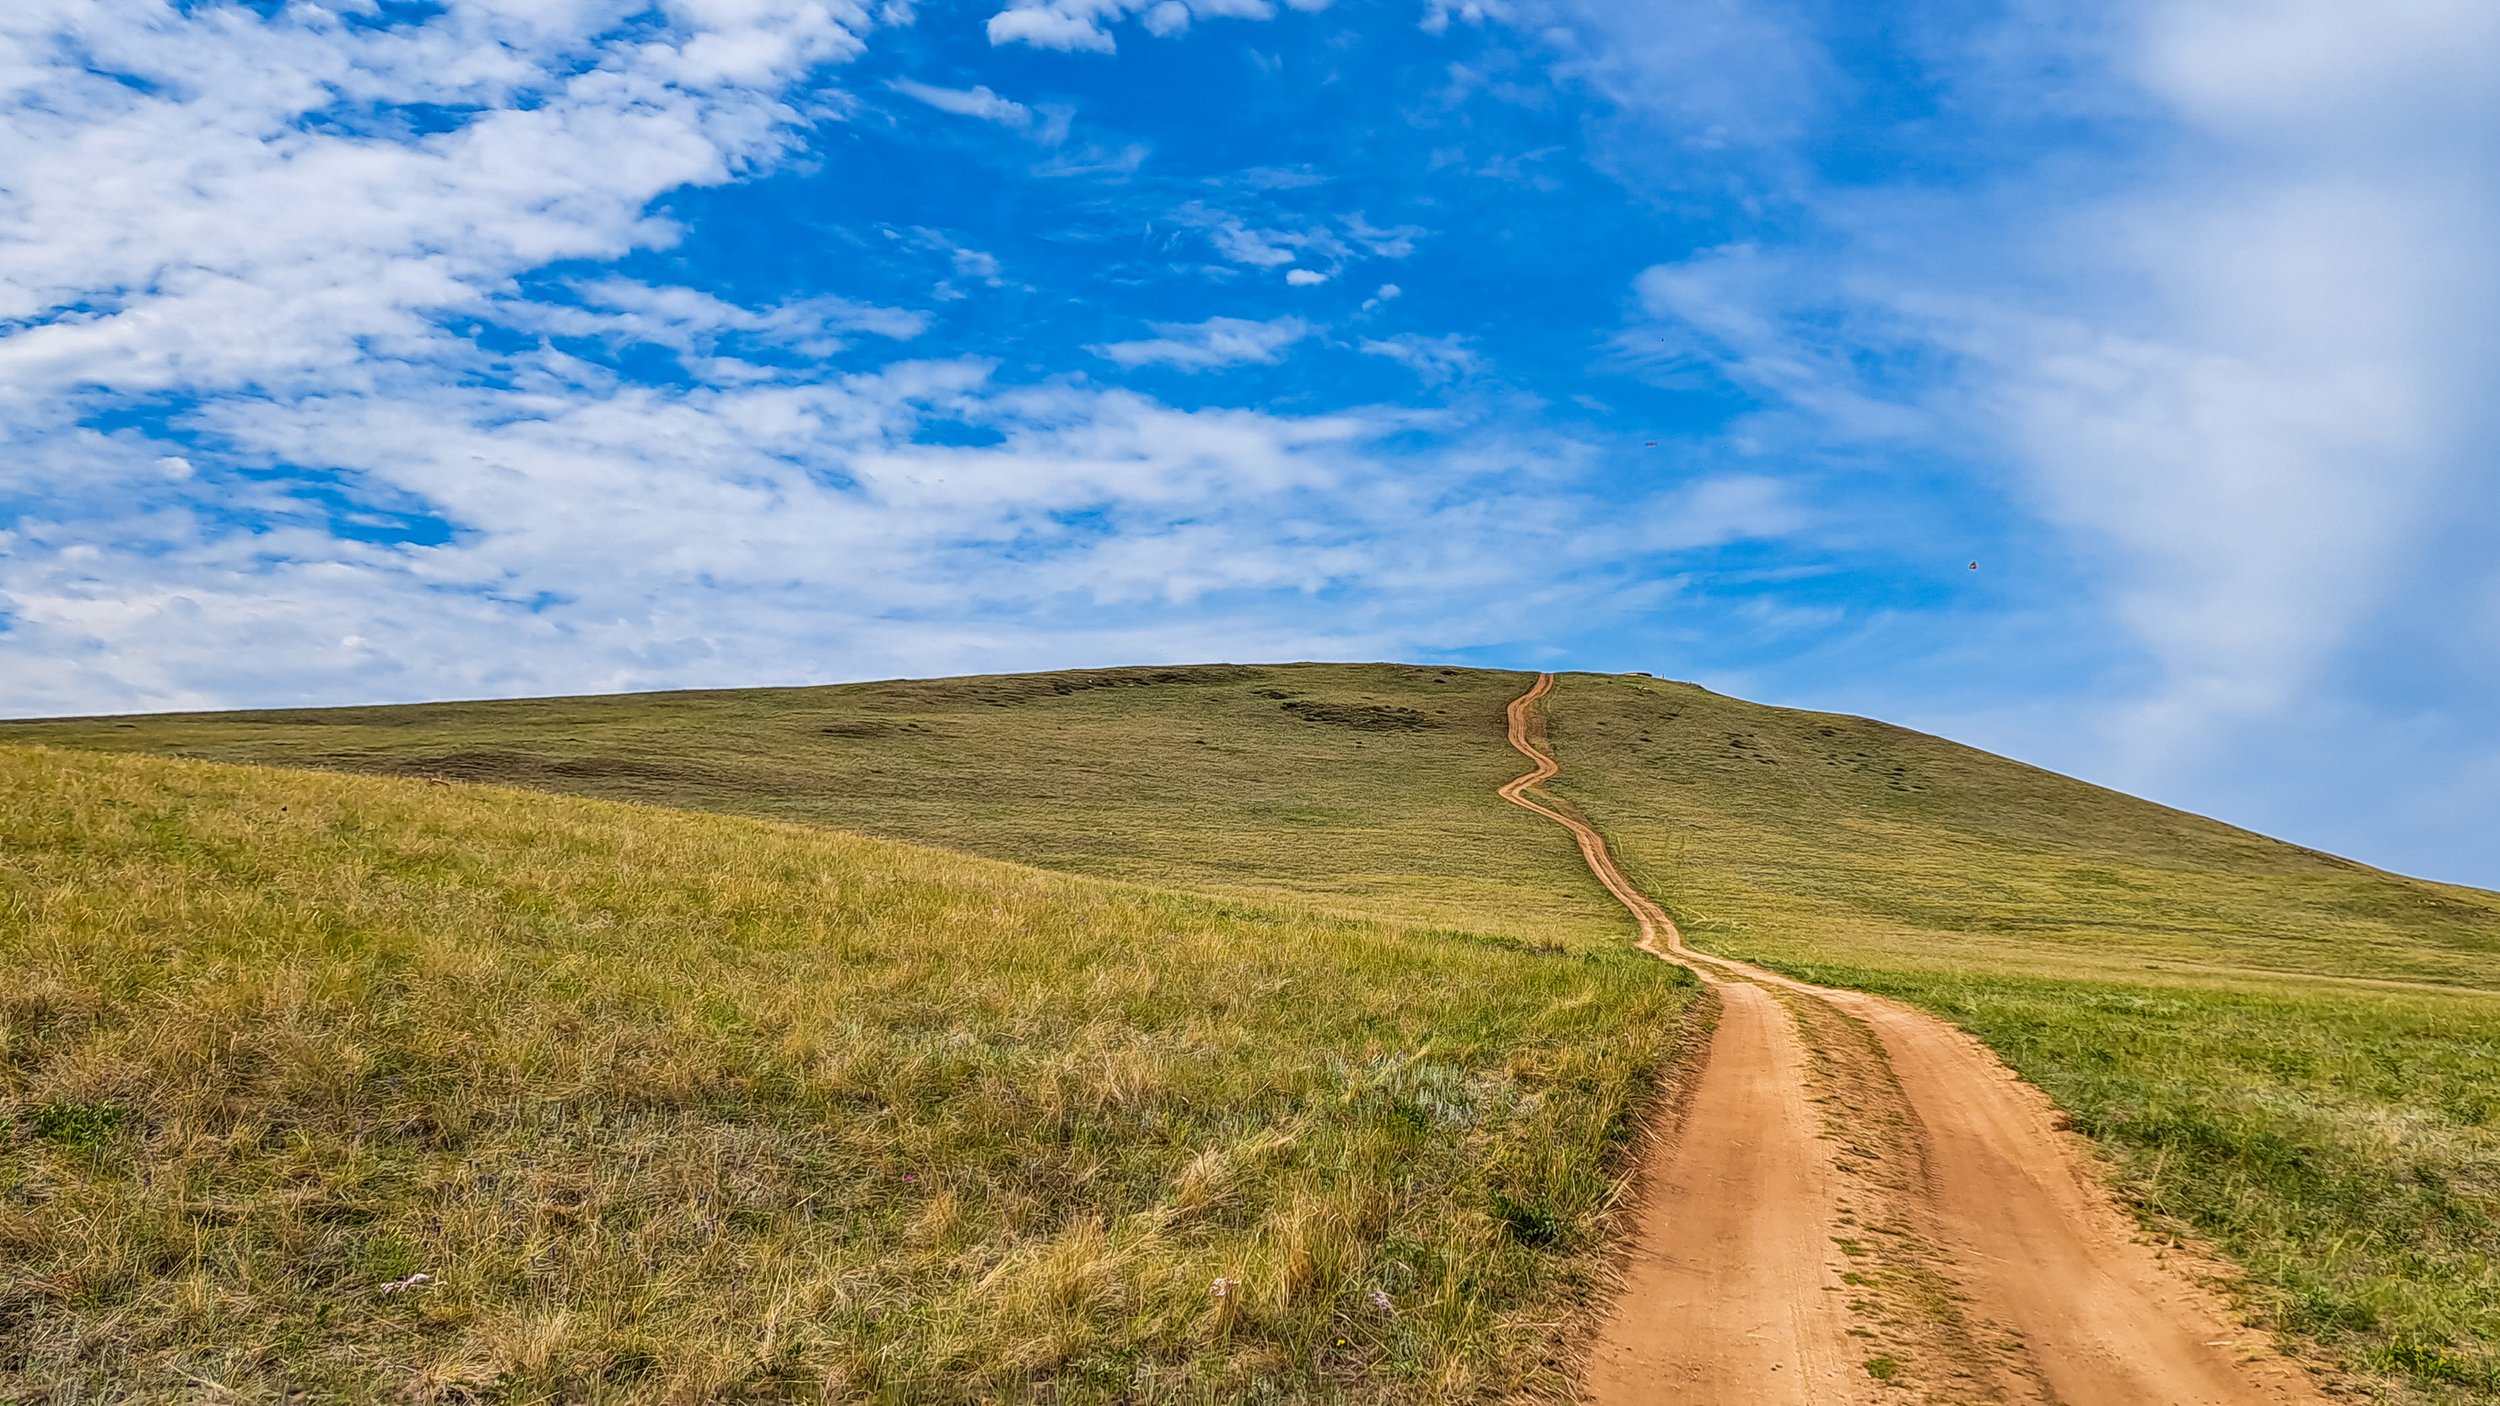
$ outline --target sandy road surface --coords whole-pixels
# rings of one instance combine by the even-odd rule
[[[1559,771],[1544,742],[1544,705],[1554,678],[1546,674],[1509,708],[1509,740],[1534,766],[1499,794],[1567,828],[1594,874],[1635,917],[1642,949],[1688,967],[1714,988],[1723,1012],[1675,1133],[1652,1148],[1623,1292],[1595,1346],[1588,1382],[1596,1402],[1690,1406],[1907,1399],[2052,1402],[2072,1406],[2233,1406],[2326,1401],[2307,1376],[2141,1240],[2047,1100],[1963,1031],[1889,1000],[1813,985],[1687,948],[1667,912],[1627,880],[1595,830],[1533,789]],[[1944,1291],[1886,1297],[1883,1280],[1914,1285],[1926,1273]],[[1892,1130],[1887,1136],[1851,1136],[1849,1125]]]

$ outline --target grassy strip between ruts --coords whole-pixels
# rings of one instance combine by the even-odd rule
[[[1563,1326],[1588,1299],[1624,1140],[1692,993],[1671,971],[1633,953],[1561,952],[1114,885],[786,825],[479,789],[0,747],[0,1137],[0,1384],[34,1400],[175,1399],[219,1387],[238,1398],[631,1399],[1473,1400],[1564,1391]]]
[[[2402,879],[1864,719],[1763,708],[1679,684],[1570,674],[1557,685],[1549,728],[1564,772],[1557,786],[1603,829],[1634,879],[1668,905],[1695,944],[1823,982],[1899,996],[1970,1029],[2054,1098],[2114,1158],[2122,1185],[2152,1220],[2190,1227],[2244,1270],[2243,1299],[2265,1322],[2313,1343],[2386,1398],[2443,1402],[2500,1401],[2500,992],[2477,987],[2500,976],[2500,896]]]

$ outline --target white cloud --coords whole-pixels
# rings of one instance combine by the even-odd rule
[[[1340,217],[1340,223],[1352,243],[1363,252],[1375,257],[1401,259],[1408,257],[1413,251],[1415,239],[1426,232],[1419,226],[1378,227],[1371,225],[1362,212],[1358,211]]]
[[[1643,547],[1656,551],[1679,551],[1740,541],[1774,538],[1796,533],[1808,524],[1809,514],[1796,502],[1790,484],[1760,475],[1736,474],[1704,479],[1664,500],[1654,516],[1635,516],[1633,529]]]
[[[463,3],[424,23],[365,28],[306,5],[264,19],[249,9],[141,4],[74,12],[83,66],[51,61],[71,12],[15,11],[0,38],[0,65],[19,79],[0,105],[0,312],[17,329],[0,342],[0,414],[56,413],[73,387],[143,390],[290,386],[372,359],[440,354],[439,314],[480,310],[513,274],[558,259],[606,259],[672,236],[645,208],[663,190],[722,181],[783,147],[789,115],[772,90],[858,50],[868,20],[848,3],[684,6],[678,22],[641,37],[617,29],[622,12],[590,5],[517,11]],[[365,137],[347,119],[308,127],[305,118],[337,108],[415,103],[481,108],[452,129],[404,141]]]
[[[990,122],[1025,134],[1043,146],[1057,146],[1068,137],[1076,112],[1066,105],[1043,104],[1033,108],[1002,96],[983,84],[967,89],[953,89],[907,80],[889,80],[887,87],[937,110]]]
[[[1318,286],[1329,281],[1329,275],[1314,270],[1303,268],[1294,268],[1287,271],[1285,277],[1288,285],[1298,287]]]
[[[1167,365],[1190,372],[1240,364],[1273,364],[1281,360],[1287,348],[1311,334],[1312,328],[1300,318],[1284,317],[1264,322],[1218,316],[1196,324],[1156,324],[1157,338],[1108,344],[1094,348],[1095,352],[1125,367]]]
[[[1835,272],[1809,256],[1742,243],[1706,250],[1678,263],[1653,266],[1636,277],[1633,289],[1647,320],[1618,337],[1615,350],[1628,362],[1671,382],[1714,376],[1811,414],[1827,430],[1859,441],[1898,440],[1932,430],[1936,422],[1900,388],[1871,379],[1861,365],[1862,351],[1925,335],[1926,328],[1880,297],[1853,303]]]
[[[1002,266],[995,256],[979,250],[959,247],[951,250],[951,259],[958,274],[975,279],[992,287],[1003,286]]]
[[[888,239],[945,255],[952,275],[993,288],[1006,287],[1003,264],[995,255],[960,243],[946,232],[925,226],[906,228],[885,227],[882,231]],[[949,283],[942,285],[941,297],[962,297]]]
[[[1220,255],[1229,261],[1259,267],[1275,267],[1293,263],[1296,257],[1295,248],[1306,242],[1302,237],[1289,233],[1249,229],[1238,219],[1226,217],[1207,226],[1208,238]]]
[[[2122,778],[2145,781],[2208,771],[2216,757],[2250,745],[2250,723],[2289,724],[2317,708],[2320,689],[2374,691],[2338,662],[2400,617],[2454,598],[2455,573],[2423,595],[2425,553],[2472,574],[2491,574],[2438,545],[2461,519],[2500,531],[2500,502],[2482,472],[2500,432],[2482,391],[2500,371],[2500,285],[2487,256],[2500,222],[2500,175],[2450,139],[2495,111],[2486,75],[2500,60],[2500,18],[2486,7],[2418,0],[2364,13],[2313,2],[2264,10],[2209,2],[2145,9],[2119,37],[2129,71],[2182,125],[2171,179],[2072,203],[2040,230],[2037,255],[2063,266],[2049,296],[2008,297],[1978,308],[1942,306],[1943,339],[1968,361],[1970,391],[2026,465],[2043,511],[2103,550],[2112,604],[2159,663],[2159,682],[2128,707],[2108,743]]]
[[[1675,181],[1696,153],[1735,150],[1774,151],[1806,134],[1826,110],[1832,88],[1844,85],[1803,9],[1755,0],[1691,0],[1671,5],[1642,0],[1428,0],[1423,26],[1428,33],[1445,33],[1450,22],[1510,25],[1542,46],[1554,78],[1597,94],[1612,111],[1593,132],[1593,158],[1629,179]],[[1775,165],[1747,171],[1749,179],[1787,185],[1792,175]],[[2034,6],[2014,26],[2033,31],[2043,28],[2047,7]],[[1916,55],[1918,40],[1903,46]]]
[[[1480,25],[1490,22],[1511,22],[1517,17],[1514,8],[1502,0],[1426,0],[1425,12],[1419,26],[1427,33],[1437,35],[1445,33],[1453,19],[1472,25]]]
[[[1474,375],[1483,368],[1482,358],[1466,345],[1467,338],[1455,335],[1431,336],[1409,334],[1382,339],[1366,339],[1360,343],[1360,350],[1367,354],[1386,357],[1407,366],[1426,382],[1436,384]]]
[[[813,357],[828,357],[846,345],[844,332],[865,332],[895,340],[909,340],[926,329],[927,316],[914,311],[865,305],[832,296],[801,299],[758,310],[744,308],[691,288],[652,285],[622,278],[605,278],[579,286],[582,305],[519,304],[505,318],[514,327],[609,341],[663,346],[685,353],[712,350],[726,337],[742,334]]]
[[[234,491],[238,480],[166,484],[137,450],[102,441],[75,452],[80,465],[150,483],[148,500],[80,486],[80,522],[32,515],[0,550],[0,592],[12,615],[0,710],[15,712],[488,695],[1220,656],[1374,655],[1500,639],[1530,623],[1550,560],[1609,562],[1781,529],[1781,508],[1708,484],[1638,502],[1582,500],[1557,475],[1583,448],[1387,411],[1311,417],[1172,408],[1121,390],[996,386],[971,362],[903,363],[872,376],[674,389],[567,380],[559,357],[519,369],[529,395],[434,382],[271,402],[236,397],[212,412],[214,435],[251,458],[341,466],[367,495],[401,491],[462,528],[433,546],[346,541],[315,524],[220,532],[183,505]],[[998,442],[972,447],[916,442],[929,418],[987,428]],[[1317,626],[1275,602],[1321,591],[1337,602]],[[1419,433],[1448,435],[1453,449],[1419,458],[1404,445]]]
[[[1361,257],[1403,259],[1412,254],[1415,240],[1426,232],[1418,226],[1374,227],[1360,211],[1337,217],[1331,222],[1284,222],[1254,225],[1238,215],[1215,209],[1201,201],[1189,201],[1173,211],[1168,218],[1180,226],[1202,233],[1219,256],[1231,263],[1260,268],[1280,267],[1301,260],[1315,260],[1329,266],[1314,271],[1330,277],[1348,262]]]
[[[1014,43],[1066,51],[1115,52],[1116,43],[1101,21],[1125,13],[1127,7],[1118,5],[1101,8],[1091,5],[1044,4],[1019,5],[993,15],[986,25],[987,40],[994,46]]]
[[[967,116],[1020,130],[1029,129],[1034,123],[1034,112],[1023,104],[1000,96],[984,84],[965,90],[953,89],[897,78],[888,82],[890,88],[928,106],[956,115]]]
[[[1089,177],[1114,181],[1125,180],[1140,168],[1150,153],[1144,144],[1130,143],[1116,149],[1087,144],[1078,149],[1059,153],[1032,168],[1034,175],[1061,178],[1078,178]]]
[[[1151,35],[1169,38],[1185,32],[1194,18],[1273,19],[1278,12],[1271,0],[1019,0],[993,15],[986,26],[991,45],[1018,43],[1064,51],[1112,53],[1117,47],[1109,26],[1136,14]],[[1331,0],[1285,0],[1290,9],[1313,12],[1327,8]]]

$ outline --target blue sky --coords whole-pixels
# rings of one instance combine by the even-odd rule
[[[0,704],[11,715],[729,685],[1192,659],[1386,658],[1657,672],[1772,701],[1871,713],[2409,872],[2500,885],[2500,217],[2500,12],[2481,1],[1813,4],[1746,0],[1012,0],[549,0],[272,3],[20,1],[0,13]]]

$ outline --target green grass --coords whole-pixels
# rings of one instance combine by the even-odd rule
[[[1762,707],[1661,680],[1566,675],[1552,703],[1561,791],[1608,831],[1635,877],[1668,903],[1698,944],[1817,978],[1886,991],[1940,1012],[1987,1039],[2109,1151],[2123,1186],[2155,1221],[2190,1225],[2245,1269],[2250,1305],[2389,1394],[2442,1402],[2500,1400],[2500,993],[2500,896],[2395,877],[1876,722]],[[0,725],[0,738],[408,775],[439,775],[837,826],[1039,865],[1356,918],[1424,924],[1571,953],[1620,951],[1624,922],[1552,828],[1489,797],[1521,764],[1502,742],[1502,709],[1528,675],[1396,666],[1210,666],[717,693]],[[1534,1238],[1540,1222],[1488,1200],[1488,1216]]]
[[[1564,770],[1557,787],[1606,831],[1634,878],[1671,907],[1695,944],[1818,980],[1896,995],[1978,1033],[2112,1152],[2123,1184],[2151,1219],[2193,1227],[2247,1272],[2246,1298],[2263,1316],[2393,1394],[2437,1401],[2500,1401],[2500,932],[2500,895],[2398,878],[1880,723],[1756,706],[1679,683],[1571,674],[1557,684],[1551,733]]]
[[[804,827],[468,787],[0,746],[0,1395],[37,1400],[1491,1400],[1564,1392],[1568,1327],[1589,1301],[1625,1137],[1692,990],[1647,959],[1106,883]]]

